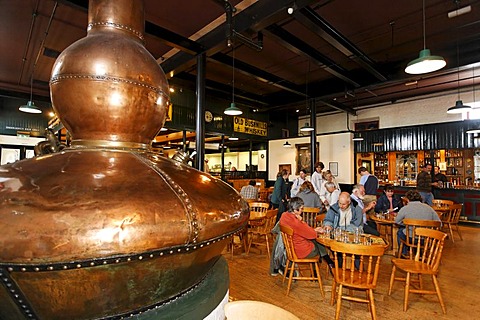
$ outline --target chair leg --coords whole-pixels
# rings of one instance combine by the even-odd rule
[[[343,287],[342,289],[342,284],[339,284],[337,298],[337,303],[335,316],[335,320],[339,320],[340,316],[341,303],[342,297],[342,293]]]
[[[463,240],[462,235],[461,234],[458,224],[455,225],[455,226],[457,233],[458,233],[461,240],[462,242]]]
[[[287,288],[287,292],[286,294],[288,297],[291,286],[292,280],[294,275],[295,263],[292,262],[292,266],[291,266],[289,274],[289,278]]]
[[[449,223],[448,222],[448,227],[452,242],[454,243],[454,238],[453,234],[452,225]]]
[[[332,284],[331,294],[331,298],[330,305],[333,306],[335,301],[336,295],[336,284],[335,279],[333,279]]]
[[[388,293],[389,297],[391,294],[391,293],[393,286],[395,278],[396,267],[397,266],[393,265],[390,279],[390,283]]]
[[[397,257],[397,258],[401,258],[402,256],[403,246],[403,242],[401,242],[398,250]]]
[[[374,300],[373,289],[369,289],[368,291],[370,304],[370,309],[372,317],[373,320],[376,320],[376,310]]]
[[[432,278],[435,288],[439,301],[440,302],[443,313],[446,314],[446,310],[445,306],[440,290],[438,282],[436,275],[432,275]]]
[[[321,279],[319,263],[317,261],[315,264],[315,268],[317,276],[317,280],[319,284],[320,289],[322,297],[325,298],[325,295],[323,287],[322,279]]]
[[[270,248],[268,238],[268,234],[265,234],[266,245],[267,249],[267,258],[271,257],[270,256]]]
[[[407,311],[408,301],[410,286],[410,276],[411,276],[409,272],[407,272],[406,277],[405,289],[404,298],[404,311]]]

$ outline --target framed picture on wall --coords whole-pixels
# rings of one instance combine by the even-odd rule
[[[310,143],[307,143],[303,144],[295,144],[296,150],[296,166],[295,175],[299,175],[300,170],[302,169],[306,169],[310,172],[311,162],[312,160],[311,147]],[[319,159],[319,144],[317,141],[316,146],[316,159]]]
[[[279,171],[277,172],[281,172],[284,169],[288,171],[290,175],[292,173],[291,168],[291,164],[279,164]]]
[[[333,176],[337,177],[338,175],[338,162],[329,162],[329,169],[331,172]]]

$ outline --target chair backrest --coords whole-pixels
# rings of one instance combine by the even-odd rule
[[[320,213],[320,208],[310,207],[304,207],[302,214],[303,221],[305,221],[309,226],[314,227],[315,227],[316,219],[315,221],[316,216]]]
[[[276,217],[277,217],[278,209],[270,209],[272,210],[267,210],[266,213],[265,217],[262,222],[263,223],[259,223],[256,225],[257,227],[256,231],[265,234],[269,234],[275,225]]]
[[[320,213],[322,214],[318,214],[315,219],[316,222],[322,224],[323,224],[323,222],[326,216],[326,213]]]
[[[410,251],[409,254],[410,257],[413,257],[413,248],[416,246],[417,242],[420,243],[418,240],[418,236],[414,236],[417,228],[439,229],[441,225],[440,221],[433,220],[429,220],[411,219],[406,218],[403,221],[405,228],[406,239],[404,243],[408,246]]]
[[[336,282],[348,286],[363,289],[368,289],[375,288],[377,283],[381,257],[383,256],[386,247],[378,245],[365,245],[339,242],[337,241],[333,241],[330,248],[334,252],[335,270],[334,274]],[[342,258],[342,266],[340,266],[339,259],[339,254]],[[351,258],[348,263],[347,257]]]
[[[269,203],[259,202],[251,202],[253,203],[249,203],[250,208],[250,212],[251,211],[262,213],[266,213],[269,207]]]
[[[295,252],[293,244],[293,236],[294,232],[293,229],[287,226],[283,225],[280,224],[280,229],[286,252],[287,256],[287,259],[293,261],[298,259],[298,258]]]
[[[459,221],[461,213],[462,213],[463,205],[463,204],[458,203],[460,204],[453,204],[449,206],[449,211],[442,215],[442,221],[452,224],[457,224]]]
[[[434,207],[449,206],[454,204],[454,201],[442,199],[433,199],[432,202],[432,206]]]
[[[437,271],[439,267],[445,239],[447,235],[441,231],[424,228],[417,228],[414,234],[422,240],[417,242],[417,248],[415,257],[415,261],[419,261],[428,265],[432,268],[433,271]]]
[[[269,189],[260,189],[258,195],[260,201],[264,202],[268,202],[268,194],[270,193]]]

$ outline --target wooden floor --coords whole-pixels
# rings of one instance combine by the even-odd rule
[[[480,319],[480,228],[460,226],[464,241],[456,240],[454,244],[447,238],[444,250],[439,280],[443,297],[446,304],[447,314],[443,314],[439,303],[435,295],[422,296],[415,294],[410,295],[408,311],[404,312],[403,307],[404,287],[400,282],[396,282],[391,296],[388,296],[388,284],[391,271],[391,256],[384,256],[381,265],[380,276],[375,294],[375,299],[378,319]],[[318,286],[314,282],[300,281],[292,284],[292,288],[288,297],[286,297],[286,282],[282,286],[282,275],[274,277],[269,275],[269,258],[252,248],[249,255],[236,251],[232,260],[230,253],[224,253],[230,267],[230,300],[259,300],[277,305],[293,313],[301,319],[333,319],[335,314],[335,306],[330,306],[332,276],[325,280],[324,275],[325,270],[322,265],[322,274],[326,297],[322,299]],[[370,315],[365,304],[342,301],[341,319],[370,319]],[[425,278],[427,286],[431,284],[431,278]]]

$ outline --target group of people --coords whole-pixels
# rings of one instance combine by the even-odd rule
[[[271,200],[272,207],[279,209],[277,221],[281,218],[282,213],[286,211],[286,204],[290,198],[298,197],[303,200],[306,207],[326,208],[327,209],[333,204],[337,202],[340,192],[340,188],[338,183],[330,170],[324,170],[324,164],[318,161],[315,165],[315,171],[312,175],[310,181],[307,180],[307,169],[301,169],[297,178],[295,178],[290,188],[288,178],[290,173],[286,170],[282,170],[277,176]]]

